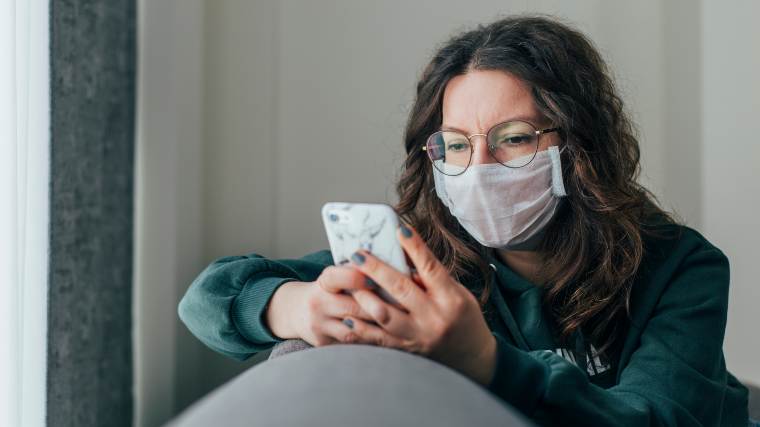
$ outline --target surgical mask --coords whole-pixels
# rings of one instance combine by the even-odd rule
[[[518,168],[512,168],[496,163],[470,165],[462,174],[463,167],[440,162],[433,170],[436,194],[467,232],[482,245],[487,247],[512,250],[535,250],[540,242],[546,227],[554,216],[565,193],[560,157],[561,150],[556,146],[551,146],[546,150],[539,151],[528,165]],[[511,160],[514,164],[525,163],[519,159]],[[444,168],[445,173],[441,173],[436,167]],[[446,174],[460,174],[452,177]]]

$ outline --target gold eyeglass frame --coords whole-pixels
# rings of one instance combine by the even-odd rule
[[[495,124],[489,129],[486,134],[478,133],[472,134],[468,136],[457,130],[442,129],[429,135],[421,149],[428,154],[428,159],[433,163],[436,161],[430,157],[430,153],[427,149],[429,142],[434,136],[443,132],[453,132],[458,133],[466,138],[470,144],[470,155],[468,163],[464,170],[458,174],[448,176],[456,176],[465,172],[471,164],[474,151],[474,145],[471,140],[472,137],[480,135],[485,137],[488,149],[489,155],[500,164],[506,167],[513,168],[520,168],[529,165],[535,157],[540,143],[540,136],[549,133],[557,131],[561,129],[560,127],[553,127],[537,130],[535,125],[525,120],[509,120]],[[536,149],[531,158],[526,164],[519,166],[509,166],[499,161],[494,155],[492,151],[493,147],[488,141],[488,137],[494,129],[505,125],[509,123],[523,123],[529,125],[534,131],[537,140],[536,145]]]

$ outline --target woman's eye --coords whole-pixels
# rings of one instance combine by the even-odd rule
[[[510,135],[512,136],[507,136],[503,138],[502,138],[501,142],[503,143],[507,143],[509,145],[517,145],[525,143],[530,141],[530,136],[528,135]]]
[[[451,151],[457,152],[459,151],[463,151],[468,149],[468,147],[466,143],[453,143],[448,145],[448,150]]]

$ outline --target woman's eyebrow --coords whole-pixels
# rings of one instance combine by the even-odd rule
[[[510,121],[523,121],[527,122],[531,124],[535,127],[538,127],[536,123],[540,120],[533,116],[516,116],[510,118],[498,121],[494,125]],[[442,124],[438,130],[450,130],[459,132],[464,134],[468,134],[468,132],[464,130],[460,129],[456,127],[444,125]]]

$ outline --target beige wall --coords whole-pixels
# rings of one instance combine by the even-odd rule
[[[178,322],[176,306],[179,296],[203,262],[202,221],[203,193],[202,133],[205,111],[202,97],[203,79],[203,2],[199,0],[165,0],[139,2],[138,83],[135,224],[134,324],[135,398],[135,426],[158,426],[175,413],[175,408],[207,390],[202,381],[184,373],[198,371],[202,363],[200,346]]]
[[[702,190],[703,232],[712,242],[726,253],[730,261],[731,273],[730,307],[724,346],[728,367],[742,378],[750,379],[760,385],[760,309],[760,258],[758,220],[760,209],[760,139],[757,124],[760,117],[760,50],[760,28],[754,20],[760,13],[760,3],[751,0],[732,2],[731,9],[707,0],[703,2],[702,110],[701,131],[703,135],[702,181],[698,185]]]
[[[214,258],[253,251],[269,257],[296,257],[327,246],[318,212],[325,201],[397,201],[393,186],[402,157],[401,136],[418,74],[438,43],[457,30],[504,14],[529,10],[558,14],[573,22],[593,38],[611,65],[641,134],[642,180],[663,202],[729,254],[732,261],[732,297],[726,351],[731,371],[759,383],[760,346],[745,326],[755,316],[758,294],[751,278],[760,273],[750,254],[759,233],[749,228],[749,215],[758,209],[758,153],[751,127],[742,126],[760,112],[757,101],[745,95],[759,88],[750,75],[760,75],[757,58],[741,53],[751,51],[750,36],[758,40],[757,30],[747,23],[744,41],[728,34],[735,18],[747,19],[759,10],[722,9],[685,0],[654,2],[475,1],[471,2],[407,1],[364,2],[328,1],[141,1],[136,279],[137,425],[156,425],[206,392],[252,364],[230,361],[198,344],[176,318],[176,304],[194,276]],[[725,134],[714,116],[733,124],[728,153],[711,142]],[[731,70],[728,92],[724,91],[723,72]],[[731,177],[731,191],[725,191],[726,178]]]

